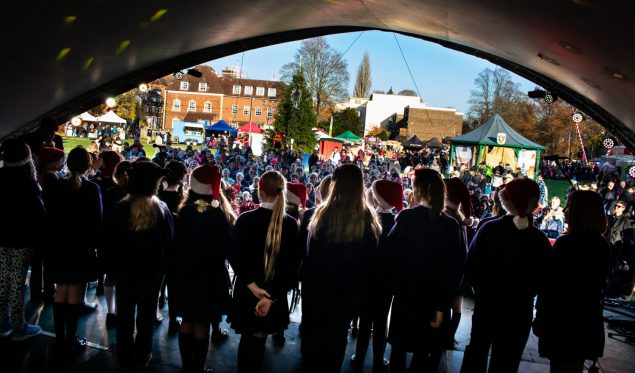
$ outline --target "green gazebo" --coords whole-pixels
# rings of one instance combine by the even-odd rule
[[[357,144],[361,143],[361,138],[357,136],[353,133],[351,131],[347,131],[335,137],[335,139],[338,139],[343,141],[347,143],[352,143]]]
[[[520,167],[528,177],[535,178],[541,155],[546,148],[526,138],[509,126],[500,115],[495,114],[482,125],[472,131],[455,138],[450,139],[450,154],[451,164],[455,166],[466,164],[470,166],[484,164],[493,167],[499,163],[508,164],[513,168]]]

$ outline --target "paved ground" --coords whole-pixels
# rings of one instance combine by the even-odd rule
[[[28,313],[34,322],[42,326],[45,331],[42,335],[24,342],[12,343],[6,339],[0,339],[0,372],[8,373],[19,372],[82,372],[99,373],[116,371],[117,363],[115,353],[115,329],[105,329],[105,303],[102,297],[98,297],[99,308],[96,312],[83,316],[80,320],[80,333],[85,334],[91,346],[83,352],[59,362],[53,352],[53,341],[52,308],[37,304],[28,303]],[[278,347],[268,340],[264,372],[302,372],[299,348],[298,324],[301,308],[292,317],[292,322],[286,334],[287,340],[284,347]],[[165,309],[166,321],[155,329],[154,340],[153,360],[146,372],[180,372],[180,361],[176,335],[170,336],[167,331],[167,311]],[[612,338],[607,338],[604,358],[600,361],[604,372],[626,373],[635,371],[635,347]],[[459,372],[465,346],[469,341],[469,333],[471,325],[472,301],[466,300],[464,307],[463,317],[457,335],[459,343],[457,351],[447,351],[439,372]],[[239,337],[232,332],[230,338],[218,347],[211,346],[208,356],[208,366],[213,368],[218,372],[236,372],[236,354]],[[520,371],[530,373],[549,372],[548,362],[538,356],[536,338],[531,336],[524,353]],[[347,358],[342,369],[344,373],[352,372],[349,359],[354,350],[354,338],[350,337],[347,349]],[[370,372],[371,354],[369,350],[364,371]],[[95,296],[92,289],[89,293],[89,300]],[[222,327],[229,328],[224,322]],[[386,356],[389,356],[389,346]]]

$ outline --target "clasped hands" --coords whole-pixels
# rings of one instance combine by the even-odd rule
[[[263,317],[267,316],[268,312],[269,312],[270,308],[274,301],[271,299],[271,295],[264,289],[260,288],[255,282],[248,284],[247,286],[255,297],[259,299],[255,307],[255,315],[258,317]]]

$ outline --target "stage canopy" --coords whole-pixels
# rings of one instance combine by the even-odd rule
[[[224,132],[229,132],[233,134],[234,134],[238,131],[235,128],[231,127],[228,123],[221,119],[217,122],[211,126],[207,126],[206,129],[207,131]]]
[[[435,137],[432,137],[431,139],[426,142],[426,146],[430,148],[435,148],[439,149],[444,147],[443,146],[442,142]]]
[[[426,144],[426,143],[419,139],[417,135],[414,135],[409,139],[403,142],[402,145],[405,148],[422,148],[427,145]]]
[[[80,113],[79,118],[84,122],[97,122],[98,120],[98,118],[94,116],[87,112],[85,112],[81,114]]]
[[[450,139],[450,156],[452,164],[456,166],[463,164],[470,166],[485,165],[492,167],[497,166],[500,162],[504,165],[509,164],[512,169],[519,167],[524,174],[533,178],[539,163],[541,153],[546,148],[534,142],[521,135],[505,122],[501,115],[495,114],[483,124],[474,130],[455,138]]]
[[[345,141],[343,142],[348,142],[357,144],[361,143],[361,138],[355,135],[355,134],[350,131],[347,131],[335,137],[338,139]]]

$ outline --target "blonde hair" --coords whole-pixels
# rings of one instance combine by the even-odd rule
[[[89,153],[80,144],[69,152],[67,159],[67,166],[70,172],[66,177],[64,181],[65,185],[70,189],[75,191],[80,189],[82,184],[82,177],[90,168],[92,164],[92,159]]]
[[[134,195],[128,194],[123,200],[130,202],[130,211],[129,226],[132,231],[137,232],[146,231],[154,227],[158,223],[160,214],[162,214],[162,211],[160,207],[161,201],[155,196]]]
[[[328,243],[340,243],[356,241],[362,239],[367,228],[366,223],[368,217],[370,220],[371,228],[376,238],[381,235],[382,228],[377,215],[374,210],[368,207],[366,194],[364,191],[363,176],[359,167],[353,164],[344,164],[335,170],[332,176],[329,196],[317,208],[309,224],[309,231],[315,236],[324,229],[324,237]]]
[[[267,232],[264,254],[264,267],[266,278],[269,279],[273,276],[275,264],[280,251],[283,221],[284,219],[286,203],[286,181],[282,175],[275,171],[267,171],[262,176],[259,182],[259,194],[261,201],[275,198],[272,215]]]
[[[179,208],[179,210],[188,204],[192,204],[196,206],[197,212],[202,213],[208,210],[211,206],[212,200],[212,196],[203,196],[196,193],[190,190],[188,193],[188,196],[184,201]],[[225,215],[230,224],[234,225],[237,218],[236,214],[231,204],[225,194],[224,190],[221,188],[219,195],[219,208]]]

